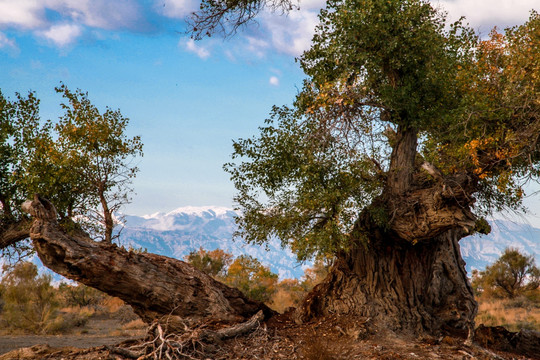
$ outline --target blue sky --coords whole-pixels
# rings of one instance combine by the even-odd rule
[[[185,16],[198,7],[197,0],[0,0],[0,88],[6,96],[13,97],[15,92],[35,91],[41,100],[42,118],[55,120],[61,113],[59,105],[61,99],[53,90],[62,81],[70,88],[88,91],[90,99],[103,110],[107,106],[120,109],[130,120],[129,134],[142,136],[145,156],[140,160],[140,172],[134,183],[136,193],[131,204],[124,209],[126,213],[139,215],[168,210],[187,205],[200,206],[208,205],[231,206],[234,189],[222,167],[230,158],[232,139],[254,135],[273,105],[290,104],[302,83],[303,75],[294,59],[307,49],[317,21],[317,11],[325,2],[320,0],[307,0],[300,3],[301,11],[282,16],[265,12],[260,16],[258,24],[248,27],[227,41],[217,37],[195,42],[185,35]],[[539,7],[536,0],[511,1],[507,0],[447,0],[433,2],[448,11],[452,20],[464,14],[472,26],[486,35],[495,24],[500,28],[522,23],[527,19],[530,9]]]

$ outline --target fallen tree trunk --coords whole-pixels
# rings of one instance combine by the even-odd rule
[[[25,202],[22,209],[35,217],[30,233],[34,247],[43,264],[55,272],[71,279],[100,290],[110,295],[118,297],[130,305],[139,316],[148,323],[163,318],[169,327],[178,328],[190,327],[206,320],[243,321],[262,310],[266,318],[275,313],[265,305],[247,298],[238,290],[227,286],[219,282],[185,262],[160,255],[128,251],[113,244],[92,241],[89,237],[78,234],[68,235],[56,221],[57,215],[53,205],[48,201],[37,196],[34,200]]]

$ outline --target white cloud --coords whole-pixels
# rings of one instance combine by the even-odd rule
[[[313,10],[314,9],[318,11],[320,9],[326,5],[326,0],[299,0],[299,6],[301,10],[305,10],[309,9]]]
[[[43,29],[56,24],[46,18],[46,10],[58,13],[61,23],[69,22],[96,28],[107,29],[119,29],[124,28],[135,29],[142,18],[140,9],[139,0],[117,0],[113,1],[107,0],[0,0],[0,25],[9,26],[14,26],[29,29]]]
[[[45,11],[45,7],[44,2],[37,0],[2,0],[0,3],[0,25],[16,26],[19,27],[32,29],[41,26],[45,23],[44,17]]]
[[[82,30],[80,26],[73,24],[61,24],[52,26],[47,30],[38,32],[39,35],[54,43],[56,45],[60,47],[66,46],[74,42],[76,38],[82,34]]]
[[[185,49],[197,55],[199,58],[204,59],[208,58],[210,55],[210,51],[207,49],[201,46],[197,45],[193,39],[190,39],[186,42],[184,42]]]
[[[199,1],[193,0],[155,0],[156,7],[160,8],[161,13],[168,17],[175,18],[183,18],[193,12],[199,9]]]
[[[279,78],[275,76],[271,76],[269,80],[270,85],[275,86],[279,86],[280,80],[279,82]]]
[[[528,19],[530,10],[533,9],[540,10],[540,5],[538,0],[477,0],[473,1],[469,0],[432,0],[431,3],[435,6],[439,6],[448,12],[450,21],[454,21],[458,20],[460,16],[465,16],[468,23],[475,29],[480,29],[483,33],[488,32],[495,26],[501,29],[511,26],[523,23]]]
[[[266,14],[263,16],[265,28],[270,32],[270,39],[272,46],[280,52],[291,55],[296,56],[300,55],[311,46],[311,42],[318,20],[318,9],[293,11],[287,16],[282,16],[275,14]]]
[[[270,47],[271,47],[267,40],[260,37],[252,36],[245,36],[245,40],[247,40],[247,43],[244,43],[246,50],[253,55],[259,58],[263,58]]]
[[[137,0],[117,0],[113,1],[107,0],[48,0],[50,8],[60,13],[66,18],[70,19],[71,21],[91,27],[110,30],[126,28],[136,30],[142,19],[140,7]]]

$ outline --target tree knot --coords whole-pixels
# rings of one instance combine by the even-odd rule
[[[57,213],[55,208],[53,204],[48,200],[40,196],[39,194],[35,194],[33,200],[28,200],[23,203],[21,207],[23,211],[29,214],[33,217],[37,219],[52,221],[56,221],[57,217]]]

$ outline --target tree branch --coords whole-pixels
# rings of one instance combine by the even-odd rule
[[[30,229],[32,225],[32,220],[24,218],[17,221],[11,222],[2,223],[0,226],[0,249],[6,248],[30,237]]]

